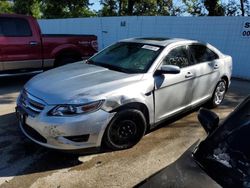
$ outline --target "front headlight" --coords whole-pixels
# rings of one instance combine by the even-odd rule
[[[100,109],[104,101],[105,100],[101,100],[97,101],[84,104],[77,105],[75,104],[71,104],[59,105],[52,109],[49,113],[49,115],[54,116],[69,116],[81,114],[88,113],[96,111]]]

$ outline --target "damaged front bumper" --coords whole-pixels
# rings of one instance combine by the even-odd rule
[[[90,148],[99,147],[101,146],[102,138],[106,127],[114,115],[114,113],[109,113],[102,110],[87,114],[65,117],[48,116],[48,112],[55,106],[46,105],[43,110],[39,113],[33,113],[28,109],[23,106],[20,102],[17,102],[16,112],[18,119],[19,125],[22,131],[29,139],[38,144],[49,148],[63,150],[74,150]]]

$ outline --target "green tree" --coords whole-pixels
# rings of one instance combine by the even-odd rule
[[[117,16],[118,14],[118,10],[117,1],[115,0],[101,0],[100,2],[103,7],[102,8],[101,12],[101,16]],[[122,6],[121,4],[120,6]]]
[[[224,5],[225,13],[226,16],[239,16],[241,14],[240,5],[238,4],[237,3],[235,0],[231,0],[226,4]]]
[[[135,3],[134,12],[135,15],[145,15],[149,16],[160,15],[164,15],[168,16],[176,13],[179,11],[178,7],[174,7],[173,5],[173,1],[171,0],[140,0]]]
[[[241,15],[243,16],[247,15],[250,16],[250,5],[248,0],[240,0],[240,5]]]
[[[183,0],[183,2],[185,5],[186,6],[185,11],[190,14],[194,16],[203,16],[205,15],[204,10],[205,6],[204,8],[204,5],[201,0]]]
[[[31,15],[35,17],[36,18],[41,18],[42,16],[41,8],[41,4],[40,0],[33,0],[33,2],[30,7]]]
[[[173,7],[173,1],[171,0],[157,0],[157,13],[158,15],[162,15],[169,16],[171,13],[171,11]]]
[[[147,16],[154,15],[170,15],[173,10],[179,11],[177,7],[174,9],[173,5],[172,0],[104,0],[100,1],[102,5],[103,6],[101,11],[100,11],[102,16],[114,16],[118,15],[121,16],[130,15],[128,16],[134,15],[139,15],[137,16],[145,15],[149,15]]]
[[[246,16],[246,15],[250,16],[250,7],[249,0],[245,0],[241,1],[237,0],[229,0],[229,2],[228,3],[223,5],[225,10],[225,15],[228,16]]]
[[[126,9],[128,4],[127,0],[118,0],[118,14],[119,16],[126,15],[126,11],[127,13]]]
[[[137,2],[136,2],[134,6],[134,12],[132,14],[143,16],[150,16],[157,15],[157,1],[153,0],[141,0]],[[130,13],[129,11],[128,13]]]
[[[128,0],[128,3],[126,13],[128,15],[133,15],[134,13],[134,8],[135,4],[139,1],[137,0]]]
[[[170,11],[170,16],[181,16],[184,12],[185,14],[185,8],[184,10],[182,6],[177,6],[173,5]]]
[[[31,15],[37,18],[41,18],[42,14],[40,9],[41,7],[41,1],[39,0],[24,0],[26,1],[20,0],[14,0],[14,4],[13,8],[15,13],[27,15]]]
[[[219,0],[204,0],[204,4],[206,9],[207,9],[208,13],[208,16],[223,16],[225,15],[225,11],[223,6],[221,5],[223,4],[220,4]]]
[[[10,2],[6,0],[1,0],[0,3],[0,13],[12,13],[13,11],[13,3]]]
[[[91,5],[89,2],[89,0],[62,0],[59,2],[60,1],[50,0],[43,0],[42,2],[42,6],[43,18],[66,18],[81,17],[85,17],[96,16],[96,13],[92,11],[89,9],[89,5]]]
[[[142,15],[149,16],[160,15],[164,15],[168,16],[176,13],[177,15],[179,11],[179,8],[173,6],[173,1],[171,0],[136,0],[138,1],[134,1],[133,7],[133,11],[132,15]],[[128,13],[130,16],[129,7],[128,9]]]
[[[245,5],[246,9],[246,13],[249,17],[250,15],[250,1],[248,0],[246,0]]]

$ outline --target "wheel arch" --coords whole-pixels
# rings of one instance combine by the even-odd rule
[[[144,103],[138,102],[130,102],[132,103],[127,103],[116,108],[111,111],[112,112],[117,112],[127,109],[136,109],[142,112],[146,120],[147,126],[148,129],[150,122],[150,117],[148,108]]]
[[[224,75],[220,78],[224,80],[225,80],[227,88],[226,86],[226,90],[228,90],[229,86],[229,78],[225,75]]]
[[[76,52],[80,54],[81,54],[81,51],[80,50],[76,45],[72,44],[62,44],[64,45],[60,45],[53,49],[51,53],[52,56],[55,57],[64,52],[71,51]]]
[[[71,44],[63,44],[65,45],[60,45],[58,46],[54,49],[53,50],[51,54],[53,54],[50,56],[54,57],[55,61],[54,60],[54,64],[55,66],[57,62],[58,63],[61,59],[62,58],[67,56],[79,58],[79,59],[82,58],[82,54],[80,50],[81,49],[78,49],[75,45]]]

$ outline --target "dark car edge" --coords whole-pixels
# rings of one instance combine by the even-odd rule
[[[206,139],[202,141],[198,144],[198,141],[185,151],[183,155],[173,163],[143,181],[134,187],[194,187],[207,187],[211,188],[220,187],[232,187],[246,188],[250,187],[250,150],[247,143],[250,141],[250,94],[244,101],[239,104],[231,114],[223,121],[219,122],[219,117],[212,111],[202,108],[199,110],[198,119],[208,135]]]

